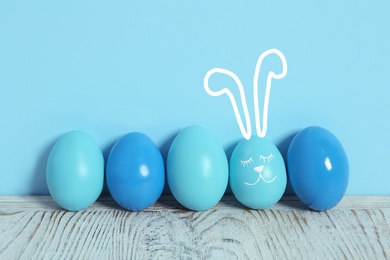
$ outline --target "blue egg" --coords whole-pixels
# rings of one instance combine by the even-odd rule
[[[289,180],[292,188],[295,193],[303,203],[313,210],[322,211],[327,210],[337,205],[344,195],[348,185],[349,173],[349,169],[347,156],[340,142],[332,133],[321,127],[309,127],[300,131],[293,139],[289,147],[287,155],[287,161]]]
[[[116,142],[112,148],[107,161],[106,172],[106,179],[109,192],[117,203],[124,208],[133,211],[139,211],[147,208],[156,202],[161,195],[164,187],[165,177],[164,162],[160,151],[151,139],[144,134],[137,132],[133,132],[125,135]]]
[[[268,208],[278,202],[283,195],[286,188],[287,181],[286,170],[283,158],[278,149],[273,143],[264,138],[252,136],[250,140],[243,140],[238,143],[233,152],[230,159],[230,186],[234,195],[241,203],[250,208],[255,209],[263,209]]]
[[[227,187],[228,181],[228,164],[225,152],[214,136],[210,134],[207,130],[198,126],[189,126],[181,131],[174,140],[170,148],[167,159],[167,178],[170,189],[174,197],[186,208],[197,211],[206,210],[212,207],[220,201]]]
[[[65,134],[58,139],[52,149],[48,158],[46,170],[46,178],[49,191],[54,200],[63,208],[70,211],[76,211],[84,209],[88,207],[97,200],[103,189],[104,175],[104,159],[101,151],[95,141],[87,134],[81,131],[73,131]]]

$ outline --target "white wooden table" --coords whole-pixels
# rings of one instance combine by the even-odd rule
[[[129,212],[121,208],[109,197],[103,197],[86,210],[78,212],[68,212],[60,209],[49,196],[29,196],[27,197],[0,197],[0,259],[167,259],[257,259],[261,258],[294,259],[390,259],[390,197],[345,197],[337,207],[325,212],[317,212],[307,209],[294,197],[284,197],[278,204],[267,210],[258,211],[245,209],[231,196],[225,196],[221,202],[212,209],[202,212],[187,211],[170,196],[163,196],[155,205],[141,212]]]

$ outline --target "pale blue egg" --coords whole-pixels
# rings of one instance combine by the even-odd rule
[[[204,128],[197,126],[191,126],[182,130],[175,138],[170,148],[167,159],[167,178],[170,189],[174,197],[186,208],[197,211],[206,210],[212,207],[220,201],[226,189],[228,182],[228,164],[225,152],[214,136]]]
[[[81,131],[72,131],[65,134],[58,139],[52,149],[47,162],[46,177],[48,188],[51,195],[58,205],[67,210],[76,211],[84,209],[88,207],[97,200],[103,188],[104,176],[104,157],[96,142],[87,134]]]
[[[244,140],[240,141],[234,150],[230,159],[230,187],[237,200],[246,206],[253,209],[262,209],[269,208],[280,200],[286,188],[287,181],[286,170],[283,158],[278,149],[274,144],[266,139],[252,136],[250,140]]]

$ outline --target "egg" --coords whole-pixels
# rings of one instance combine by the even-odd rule
[[[106,173],[106,179],[108,188],[111,195],[118,204],[127,210],[136,211],[142,210],[147,208],[156,202],[162,193],[165,181],[165,177],[164,162],[161,153],[158,148],[149,137],[142,133],[136,132],[132,132],[121,137],[113,146],[107,160]]]
[[[247,207],[254,209],[262,209],[269,208],[280,200],[286,188],[287,181],[286,170],[283,157],[276,146],[267,139],[253,136],[248,140],[244,139],[238,143],[233,152],[230,159],[230,187],[237,200]]]
[[[181,131],[175,138],[170,147],[167,158],[167,179],[171,192],[178,202],[188,209],[198,211],[206,210],[212,207],[220,201],[227,187],[228,181],[228,163],[224,150],[213,135],[205,129],[199,126],[189,126]]]
[[[287,154],[287,163],[289,180],[292,188],[299,199],[306,205],[313,210],[322,211],[330,209],[337,205],[345,194],[348,185],[349,175],[349,170],[348,159],[344,149],[341,143],[332,133],[325,129],[317,126],[313,126],[304,129],[297,133],[290,145]]]
[[[46,179],[48,188],[51,195],[58,205],[67,210],[72,211],[76,211],[84,209],[88,207],[97,200],[103,189],[104,175],[104,159],[102,153],[97,144],[87,133],[80,131],[72,131],[63,135],[57,140],[52,149],[48,158],[46,170]]]

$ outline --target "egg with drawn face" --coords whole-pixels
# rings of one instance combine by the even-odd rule
[[[230,187],[237,200],[247,207],[254,209],[262,209],[269,208],[280,200],[286,188],[287,180],[286,170],[284,160],[277,147],[271,142],[264,138],[253,136],[248,140],[244,139],[238,143],[233,152],[230,159]]]

